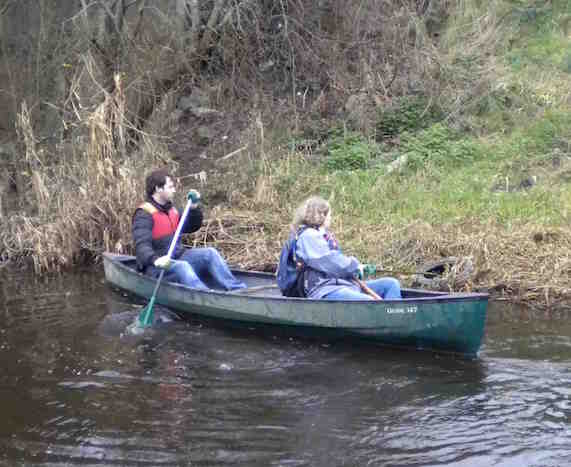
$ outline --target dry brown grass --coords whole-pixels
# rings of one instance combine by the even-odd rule
[[[269,213],[262,215],[258,212],[247,211],[242,209],[238,212],[218,207],[209,212],[208,219],[204,223],[201,230],[187,239],[186,244],[192,247],[213,246],[221,251],[228,262],[233,265],[244,269],[261,271],[276,272],[277,260],[281,247],[280,239],[286,239],[288,229],[288,225],[280,225],[278,217]]]
[[[164,164],[164,150],[147,135],[141,134],[142,141],[139,152],[135,156],[128,158],[118,157],[117,153],[123,153],[125,148],[124,129],[126,123],[123,112],[123,96],[119,77],[116,77],[116,88],[113,95],[106,95],[104,101],[91,112],[86,112],[81,121],[89,135],[89,144],[67,154],[65,148],[61,148],[59,163],[48,164],[44,153],[38,147],[26,109],[23,105],[19,126],[25,152],[21,170],[28,170],[27,201],[36,206],[34,214],[20,213],[7,216],[0,232],[1,259],[8,260],[31,259],[35,272],[57,271],[92,259],[103,251],[130,252],[130,224],[134,206],[141,202],[143,194],[142,175],[151,167]]]

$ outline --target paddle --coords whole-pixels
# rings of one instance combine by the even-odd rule
[[[376,300],[384,300],[380,296],[369,287],[367,286],[365,282],[357,278],[352,279],[363,291],[364,292],[372,297]]]
[[[367,274],[370,275],[374,275],[381,272],[385,273],[405,275],[420,275],[434,277],[443,275],[440,273],[415,271],[410,271],[394,270],[378,268],[374,265],[373,265],[375,268],[375,272],[372,274]]]
[[[162,269],[159,276],[149,303],[140,313],[138,319],[138,325],[142,327],[147,327],[153,324],[153,308],[157,293],[161,284],[166,269]],[[193,199],[189,196],[188,200],[173,237],[167,253],[168,258],[170,259],[174,251],[183,226],[193,203]]]

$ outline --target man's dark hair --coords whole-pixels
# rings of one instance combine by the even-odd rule
[[[167,177],[170,177],[169,172],[165,169],[159,169],[155,170],[148,175],[146,179],[146,193],[148,198],[152,197],[155,192],[156,188],[164,187]]]

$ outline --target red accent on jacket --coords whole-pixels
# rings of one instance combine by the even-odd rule
[[[168,212],[168,214],[159,210],[149,202],[145,202],[139,207],[152,215],[153,220],[152,239],[156,240],[169,235],[173,235],[177,228],[180,216],[176,208],[172,207]]]
[[[152,236],[153,240],[159,239],[165,236],[174,234],[176,230],[180,217],[178,211],[174,207],[169,210],[168,215],[165,213],[158,210],[152,215],[153,219],[153,223]]]

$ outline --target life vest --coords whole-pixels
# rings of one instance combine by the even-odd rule
[[[292,297],[305,297],[304,276],[305,265],[301,259],[296,256],[296,244],[299,237],[308,226],[302,226],[293,234],[291,234],[283,246],[280,256],[277,274],[277,283],[283,296]]]
[[[156,240],[175,233],[180,217],[176,208],[172,207],[169,209],[168,214],[158,209],[152,204],[149,202],[145,202],[138,207],[151,215],[153,219],[152,239]]]

